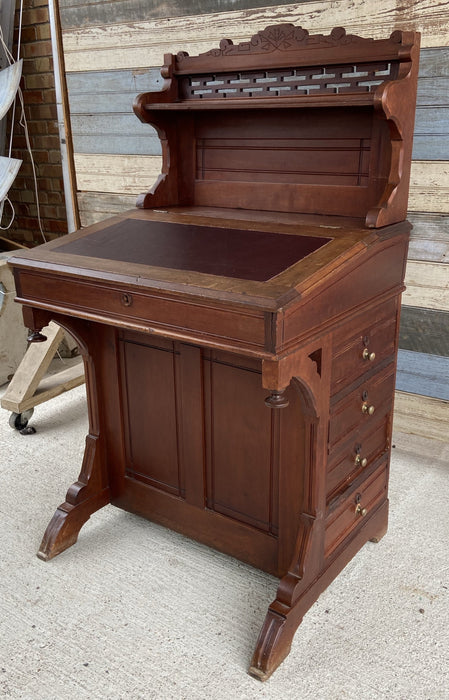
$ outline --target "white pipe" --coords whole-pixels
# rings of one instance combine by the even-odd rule
[[[49,0],[48,2],[54,72],[57,114],[59,133],[63,176],[64,190],[67,218],[68,229],[69,233],[77,230],[77,204],[75,200],[75,193],[72,184],[72,173],[70,167],[70,159],[67,146],[67,131],[64,116],[63,93],[63,81],[64,77],[61,73],[61,68],[58,37],[59,29],[57,21],[57,9],[55,5],[57,0]]]

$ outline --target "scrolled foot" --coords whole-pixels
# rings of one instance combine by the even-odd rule
[[[72,545],[76,543],[81,526],[74,528],[74,524],[69,517],[70,513],[62,509],[67,505],[63,504],[56,511],[46,530],[37,555],[40,560],[48,561],[56,556]]]
[[[293,621],[274,611],[269,609],[259,636],[254,654],[248,672],[252,676],[262,681],[267,680],[289,654],[294,634],[299,624],[300,620]]]
[[[91,514],[105,505],[110,502],[109,489],[105,490],[75,505],[66,502],[58,507],[46,530],[37,554],[38,558],[44,561],[48,561],[64,551],[71,546],[76,543],[80,529],[87,521]]]

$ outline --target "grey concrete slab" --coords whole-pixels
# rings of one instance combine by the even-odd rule
[[[206,700],[250,700],[260,698],[374,700],[433,700],[449,698],[449,444],[396,433],[391,473],[389,532],[378,545],[368,543],[306,615],[294,641],[290,656],[265,685],[245,673],[267,605],[275,595],[276,579],[142,519],[109,506],[93,516],[83,529],[76,545],[47,564],[34,556],[49,519],[79,471],[87,425],[84,386],[38,407],[32,420],[38,432],[27,438],[9,428],[7,411],[0,411],[0,697],[33,700]]]

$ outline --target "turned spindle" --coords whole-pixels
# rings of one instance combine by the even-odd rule
[[[289,401],[285,394],[285,390],[280,391],[271,391],[269,396],[265,400],[265,405],[270,408],[284,408],[289,405]]]

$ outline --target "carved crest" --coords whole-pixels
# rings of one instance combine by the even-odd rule
[[[200,55],[218,57],[253,54],[266,54],[275,51],[290,51],[308,46],[327,47],[357,43],[365,44],[373,41],[373,39],[364,38],[351,34],[347,34],[345,29],[341,27],[334,28],[329,35],[317,34],[312,36],[305,28],[288,23],[269,26],[255,34],[250,40],[234,45],[231,39],[222,39],[218,48],[214,48]],[[177,56],[179,62],[189,55],[181,51]],[[397,37],[391,36],[392,41],[401,41],[401,32],[396,32]]]

